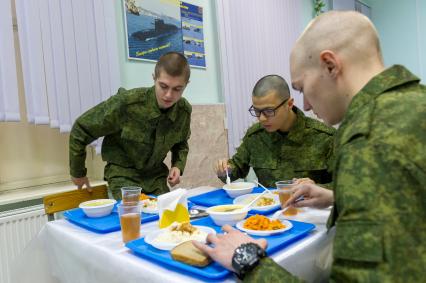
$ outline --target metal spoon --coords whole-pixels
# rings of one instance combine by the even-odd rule
[[[226,173],[226,183],[227,185],[231,184],[231,182],[228,172],[228,168],[225,169]]]
[[[248,211],[250,207],[262,196],[266,193],[268,192],[266,190],[261,193],[249,203],[246,205],[242,207],[232,207],[225,210],[222,212],[232,212],[238,210],[242,210],[247,209]]]
[[[195,208],[193,208],[189,210],[190,215],[190,219],[195,219],[203,217],[208,216],[208,213],[203,209]]]

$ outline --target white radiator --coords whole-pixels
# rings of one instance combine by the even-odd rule
[[[11,283],[9,271],[12,263],[16,256],[20,254],[33,237],[37,234],[45,223],[47,223],[47,217],[44,211],[43,205],[39,205],[35,206],[20,209],[12,210],[0,213],[0,283]]]

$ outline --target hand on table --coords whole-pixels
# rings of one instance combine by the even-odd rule
[[[84,189],[83,188],[84,184],[85,185],[87,189],[88,192],[90,192],[92,191],[89,180],[87,176],[79,178],[76,178],[71,176],[71,179],[73,183],[77,186],[78,190]]]
[[[221,228],[227,234],[209,234],[207,237],[207,242],[212,243],[215,247],[211,247],[207,245],[197,241],[193,241],[194,246],[195,246],[210,256],[213,260],[217,262],[229,270],[234,271],[232,267],[232,259],[235,249],[239,247],[241,244],[246,243],[252,242],[258,244],[261,248],[266,249],[267,245],[267,241],[264,239],[260,239],[256,240],[241,232],[235,229],[228,225],[226,225]]]
[[[176,167],[172,167],[169,172],[169,174],[167,180],[170,186],[172,187],[180,183],[180,169]]]
[[[314,184],[310,183],[303,183],[298,185],[293,188],[293,193],[284,205],[284,207],[290,206],[293,207],[305,207],[324,208],[328,207],[333,204],[334,200],[334,196],[333,191],[326,189]],[[303,200],[295,201],[303,196]]]

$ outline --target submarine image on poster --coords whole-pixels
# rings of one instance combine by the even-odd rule
[[[154,25],[154,29],[142,30],[132,33],[132,36],[140,40],[145,41],[162,37],[170,35],[175,33],[179,31],[178,27],[174,26],[176,25],[164,23],[164,20],[160,19],[155,19]]]

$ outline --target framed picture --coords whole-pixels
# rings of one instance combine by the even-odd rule
[[[156,61],[163,54],[167,52],[174,51],[184,54],[191,66],[206,68],[204,40],[203,17],[203,9],[201,7],[184,2],[173,0],[123,0],[124,8],[128,58],[132,60],[145,60]]]

